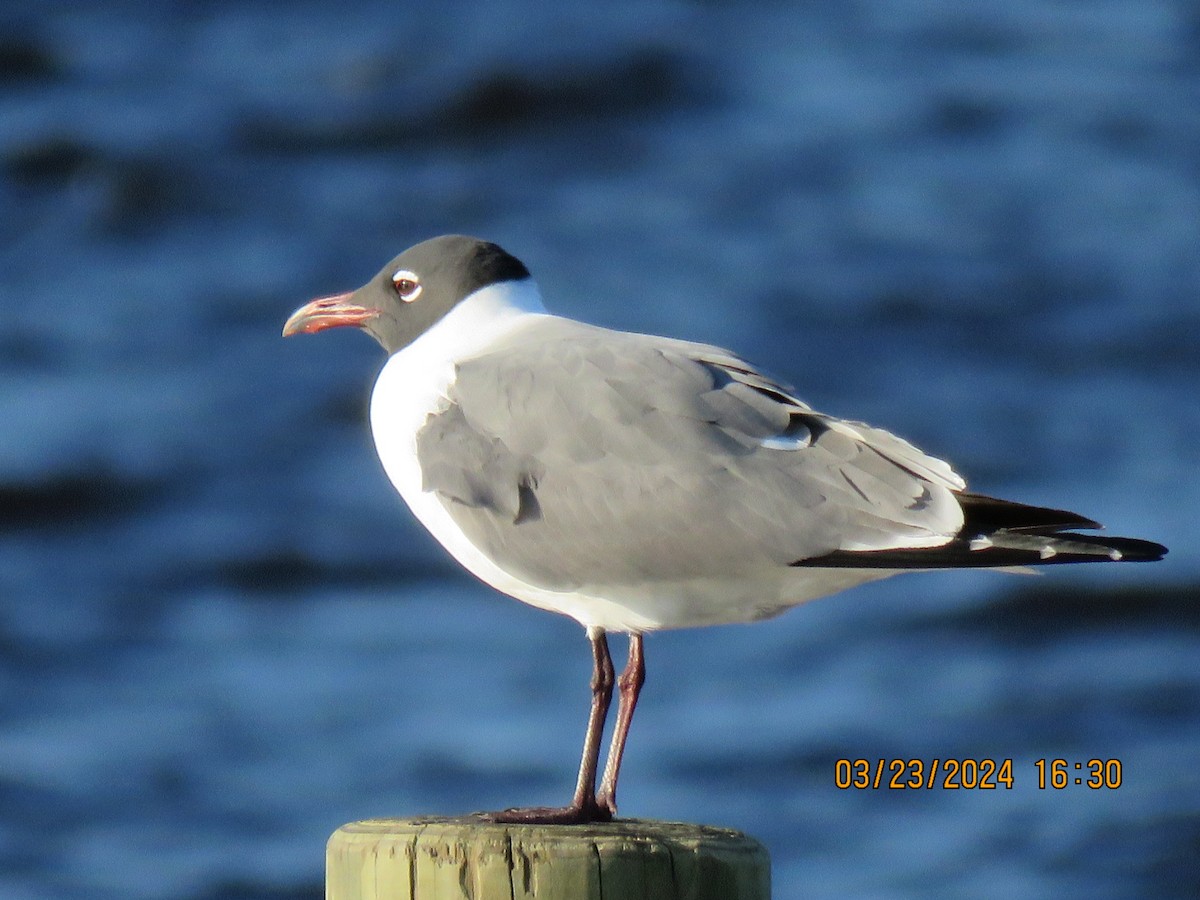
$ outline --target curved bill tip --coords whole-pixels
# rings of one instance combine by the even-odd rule
[[[282,336],[286,337],[298,334],[312,334],[328,328],[344,326],[360,326],[379,315],[379,310],[359,305],[351,302],[353,292],[318,298],[297,309],[287,320],[283,327]]]

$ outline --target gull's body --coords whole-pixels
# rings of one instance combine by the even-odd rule
[[[525,575],[495,546],[489,554],[467,536],[453,512],[465,518],[468,500],[432,486],[418,458],[419,439],[431,418],[461,403],[468,414],[507,414],[512,430],[526,430],[532,423],[497,409],[503,389],[494,368],[509,366],[521,346],[545,347],[547,340],[573,341],[594,329],[545,313],[532,282],[508,282],[487,287],[454,308],[445,318],[387,361],[371,395],[371,425],[376,447],[388,477],[418,519],[465,568],[496,589],[539,608],[569,615],[585,626],[611,631],[634,632],[758,620],[807,600],[889,574],[886,570],[812,569],[769,564],[761,560],[739,567],[736,560],[754,552],[754,547],[729,546],[725,557],[686,558],[669,574],[643,581],[618,565],[634,553],[653,556],[657,565],[686,535],[668,545],[638,532],[640,523],[632,510],[624,521],[593,518],[596,528],[612,532],[612,545],[601,559],[612,558],[614,571],[606,573],[595,558],[587,568],[574,568],[558,554],[538,553],[560,533],[551,525],[542,525],[543,534],[531,536],[527,553],[545,559],[538,572]],[[497,503],[479,502],[474,518],[494,519],[493,529],[506,531],[508,543],[522,540],[536,525],[500,511]],[[484,368],[474,389],[487,392],[474,398],[480,409],[463,402],[459,374],[473,365]],[[661,509],[664,520],[678,520],[682,514],[657,495],[643,494],[644,505]],[[712,354],[713,347],[665,341],[658,343],[676,349]],[[542,493],[557,474],[549,462],[532,460],[542,471]],[[675,457],[686,448],[664,446],[647,465]],[[644,335],[622,335],[623,339],[644,345]],[[601,482],[605,473],[596,473],[591,482]],[[770,455],[789,451],[763,449]],[[705,498],[691,497],[699,505]]]
[[[355,293],[313,301],[290,318],[285,334],[353,323],[372,334],[390,354],[371,394],[371,428],[387,476],[420,521],[462,565],[486,583],[533,606],[569,615],[587,628],[595,658],[592,713],[576,797],[564,810],[510,811],[507,817],[578,821],[612,816],[621,751],[643,676],[641,634],[653,630],[760,620],[805,601],[904,570],[1159,558],[1166,549],[1144,541],[1076,534],[1065,529],[1099,527],[1078,515],[971,495],[952,468],[886,431],[815,412],[783,386],[730,352],[702,344],[597,328],[547,313],[526,267],[497,246],[455,235],[423,242],[395,259],[372,281]],[[594,792],[599,740],[613,683],[605,632],[631,634],[631,661],[622,677],[622,703],[602,787]]]

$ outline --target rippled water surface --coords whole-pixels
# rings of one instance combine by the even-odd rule
[[[1173,549],[1166,562],[1019,578],[989,573],[917,575],[864,588],[761,625],[655,635],[647,640],[649,677],[622,780],[623,813],[741,827],[770,847],[776,896],[1191,896],[1200,882],[1200,615],[1195,527],[1200,424],[1200,14],[1186,1],[792,3],[214,3],[50,2],[0,11],[0,764],[0,896],[15,898],[318,898],[327,834],[347,820],[563,801],[572,785],[587,698],[588,652],[578,625],[501,598],[455,569],[389,489],[372,451],[364,411],[379,348],[357,333],[283,342],[283,318],[308,297],[358,285],[409,243],[447,231],[497,239],[531,266],[554,310],[606,325],[730,345],[788,380],[818,408],[887,426],[954,462],[976,490],[1073,509]],[[1012,790],[838,790],[837,758],[1012,758]],[[1120,759],[1120,788],[1038,790],[1035,759]]]

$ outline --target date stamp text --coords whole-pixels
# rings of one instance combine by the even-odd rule
[[[1012,758],[934,758],[930,759],[838,758],[834,766],[834,785],[840,790],[934,790],[1011,790],[1018,781]],[[1060,790],[1070,787],[1081,787],[1094,790],[1114,790],[1120,788],[1123,780],[1121,760],[1092,758],[1087,760],[1043,759],[1033,761],[1031,776],[1040,790]]]

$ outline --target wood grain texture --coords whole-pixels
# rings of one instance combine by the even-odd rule
[[[770,897],[769,857],[763,845],[738,831],[699,825],[637,820],[578,826],[513,825],[483,822],[470,816],[458,818],[375,819],[339,827],[327,845],[326,900],[606,900],[764,900]]]

